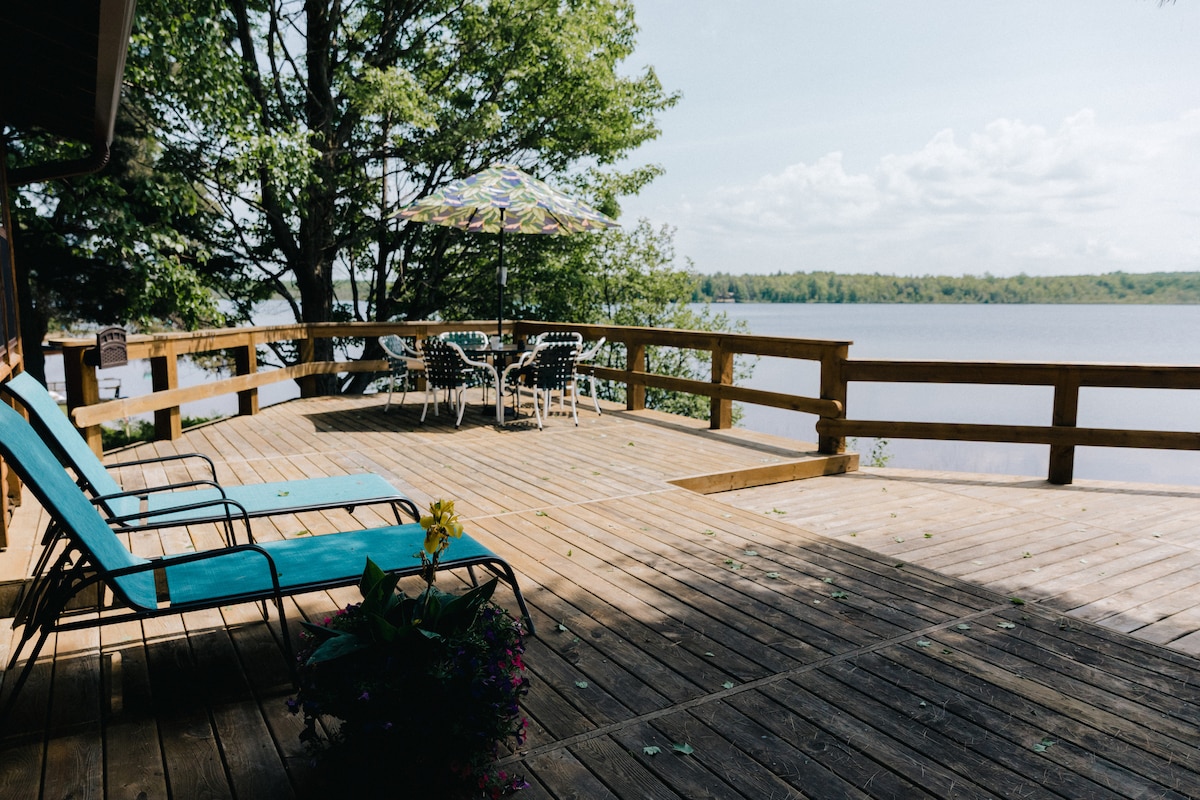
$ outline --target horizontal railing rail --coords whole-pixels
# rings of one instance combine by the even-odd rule
[[[817,415],[818,451],[827,454],[844,453],[846,437],[863,437],[1041,444],[1050,446],[1049,481],[1069,484],[1073,478],[1075,447],[1086,446],[1200,450],[1200,432],[1077,427],[1080,388],[1088,387],[1156,389],[1200,389],[1200,366],[893,360],[850,360],[850,342],[627,326],[521,321],[503,323],[503,334],[520,339],[549,330],[573,330],[591,342],[603,337],[625,349],[624,366],[586,365],[580,371],[624,385],[627,410],[645,409],[647,388],[682,392],[710,398],[709,425],[715,429],[732,427],[733,403],[753,404]],[[59,339],[52,342],[63,350],[69,412],[95,449],[100,447],[99,424],[153,411],[157,437],[169,439],[181,436],[180,405],[227,394],[238,394],[240,415],[258,412],[257,389],[273,382],[296,380],[303,395],[313,394],[320,375],[384,371],[385,360],[316,361],[316,341],[322,338],[368,338],[389,334],[422,337],[450,330],[494,330],[494,322],[422,322],[402,323],[337,323],[282,325],[128,337],[128,358],[150,360],[153,390],[151,395],[100,402],[98,376],[87,355],[96,346],[93,339]],[[1049,425],[1022,425],[852,419],[847,413],[848,386],[853,383],[965,384],[1054,387]],[[734,358],[741,355],[807,360],[820,364],[820,384],[813,396],[769,391],[735,385]],[[707,381],[656,373],[647,368],[649,347],[681,348],[710,353],[712,373]],[[233,351],[235,375],[189,387],[178,386],[178,358],[212,351]],[[257,351],[262,345],[291,341],[300,355],[299,364],[258,372]]]
[[[100,425],[136,414],[154,413],[156,438],[173,439],[182,435],[181,405],[232,393],[239,395],[239,414],[255,414],[258,409],[257,389],[289,379],[299,382],[302,395],[312,394],[311,380],[320,375],[386,371],[385,360],[315,361],[317,338],[369,338],[389,334],[422,337],[453,330],[492,329],[493,322],[328,323],[262,326],[194,332],[128,336],[126,348],[128,360],[149,359],[153,393],[142,396],[101,401],[99,391],[99,377],[91,357],[96,340],[78,338],[50,340],[63,353],[68,412],[94,449],[100,451]],[[844,413],[844,391],[835,376],[850,343],[844,342],[608,325],[585,325],[523,321],[502,325],[504,334],[520,338],[555,329],[576,330],[592,341],[602,336],[626,349],[625,369],[589,365],[580,370],[626,385],[626,407],[632,410],[644,408],[647,387],[690,393],[711,398],[710,426],[717,428],[731,427],[733,402],[753,403],[836,418]],[[733,360],[736,355],[771,356],[817,361],[823,366],[819,398],[739,387],[733,384]],[[709,383],[646,371],[646,348],[658,346],[710,352],[713,374]],[[234,353],[234,375],[187,387],[178,386],[178,358],[219,351]],[[262,345],[295,341],[300,363],[258,372],[257,349]],[[844,439],[831,439],[820,443],[822,452],[836,453],[844,451]]]
[[[1088,446],[1186,450],[1200,450],[1200,432],[1077,427],[1080,388],[1200,389],[1200,367],[1161,365],[873,360],[847,360],[842,369],[846,382],[933,384],[962,384],[1054,387],[1049,426],[898,421],[892,420],[820,419],[816,430],[830,436],[1043,444],[1050,446],[1048,481],[1067,485],[1073,481],[1075,447]]]

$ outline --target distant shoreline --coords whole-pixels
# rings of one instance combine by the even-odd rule
[[[1114,273],[1074,276],[932,276],[910,277],[875,274],[842,274],[830,272],[798,272],[789,274],[757,275],[735,275],[723,273],[696,276],[691,302],[737,303],[920,304],[1045,304],[1049,305],[1152,304],[1187,305],[1200,304],[1200,272],[1148,273]]]

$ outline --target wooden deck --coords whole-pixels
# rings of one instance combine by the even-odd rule
[[[556,415],[542,432],[524,422],[497,430],[471,409],[462,429],[415,425],[419,404],[384,414],[380,398],[326,398],[296,401],[190,431],[182,441],[139,447],[117,457],[201,450],[219,459],[227,481],[253,482],[368,470],[382,474],[419,502],[454,497],[472,535],[511,559],[541,632],[529,645],[529,741],[505,763],[531,782],[524,798],[1200,797],[1200,662],[1190,655],[1195,630],[1161,634],[1164,619],[1183,625],[1196,600],[1183,568],[1172,578],[1140,571],[1163,560],[1163,546],[1185,551],[1199,492],[1188,489],[1078,485],[880,470],[701,496],[680,486],[735,484],[740,471],[818,471],[805,446],[738,432],[712,433],[650,414],[580,412],[580,428]],[[37,669],[0,741],[0,797],[286,798],[307,796],[308,766],[285,702],[290,690],[282,653],[253,606],[62,635]],[[355,513],[306,514],[255,523],[260,539],[388,522],[369,508]],[[198,527],[132,543],[142,552],[212,546],[215,531]],[[353,589],[298,597],[289,613],[317,617],[355,598]],[[18,542],[0,557],[0,578],[27,571],[33,545]],[[1099,609],[1105,602],[1156,624],[1119,625]],[[39,531],[39,511],[27,502],[17,530]],[[1129,557],[1094,562],[1113,547]],[[1126,628],[1175,649],[1124,634]]]

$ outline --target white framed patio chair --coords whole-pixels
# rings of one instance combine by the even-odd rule
[[[425,364],[426,389],[420,422],[425,421],[430,399],[433,399],[435,415],[439,413],[437,390],[447,390],[453,399],[456,413],[455,428],[460,427],[465,408],[465,391],[469,388],[481,385],[480,376],[490,377],[492,385],[498,383],[496,372],[492,365],[481,361],[474,361],[467,357],[460,345],[437,338],[428,338],[423,341],[421,348]]]
[[[515,403],[520,404],[520,392],[523,387],[532,390],[534,411],[539,430],[543,429],[543,405],[548,416],[553,392],[560,391],[560,403],[564,409],[568,397],[574,423],[579,425],[574,394],[570,389],[574,374],[577,349],[572,342],[545,342],[538,345],[525,357],[506,368],[499,386],[509,386],[516,398]]]
[[[446,331],[438,334],[438,338],[446,342],[454,343],[465,351],[480,351],[486,349],[490,346],[489,336],[485,332],[477,330],[466,330],[464,331]],[[480,383],[485,386],[484,402],[487,400],[486,379],[486,373],[480,372]]]
[[[400,404],[404,402],[408,389],[410,372],[424,372],[425,367],[423,359],[415,344],[410,344],[405,338],[395,335],[380,336],[378,341],[389,364],[388,398],[384,408],[385,413],[390,409],[393,393],[399,380],[402,392]]]

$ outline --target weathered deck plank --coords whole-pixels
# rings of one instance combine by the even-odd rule
[[[667,482],[678,477],[797,458],[804,452],[777,440],[716,433],[642,414],[580,412],[580,427],[556,413],[541,433],[524,421],[498,430],[477,412],[456,432],[443,415],[419,427],[419,402],[384,413],[377,397],[303,400],[196,429],[155,452],[209,451],[226,480],[256,482],[370,469],[410,491],[416,501],[454,497],[472,535],[513,562],[541,635],[529,641],[528,742],[503,759],[505,768],[528,775],[528,798],[1079,797],[1200,796],[1200,663],[1182,647],[1200,626],[1189,567],[1170,559],[1197,553],[1179,514],[1190,514],[1200,493],[1109,485],[1047,489],[1043,482],[884,470],[700,497]],[[257,605],[242,606],[56,636],[0,739],[0,793],[13,797],[119,796],[308,797],[313,785],[296,718],[283,705],[291,690],[276,627],[263,624]],[[254,522],[255,535],[264,540],[391,522],[385,508],[283,515]],[[132,548],[146,553],[215,547],[221,534],[212,525],[132,537]],[[358,594],[350,588],[289,599],[289,620],[318,619]],[[196,474],[192,466],[145,469],[134,481]],[[1008,601],[1018,589],[1026,606]],[[503,588],[496,600],[514,606]]]

